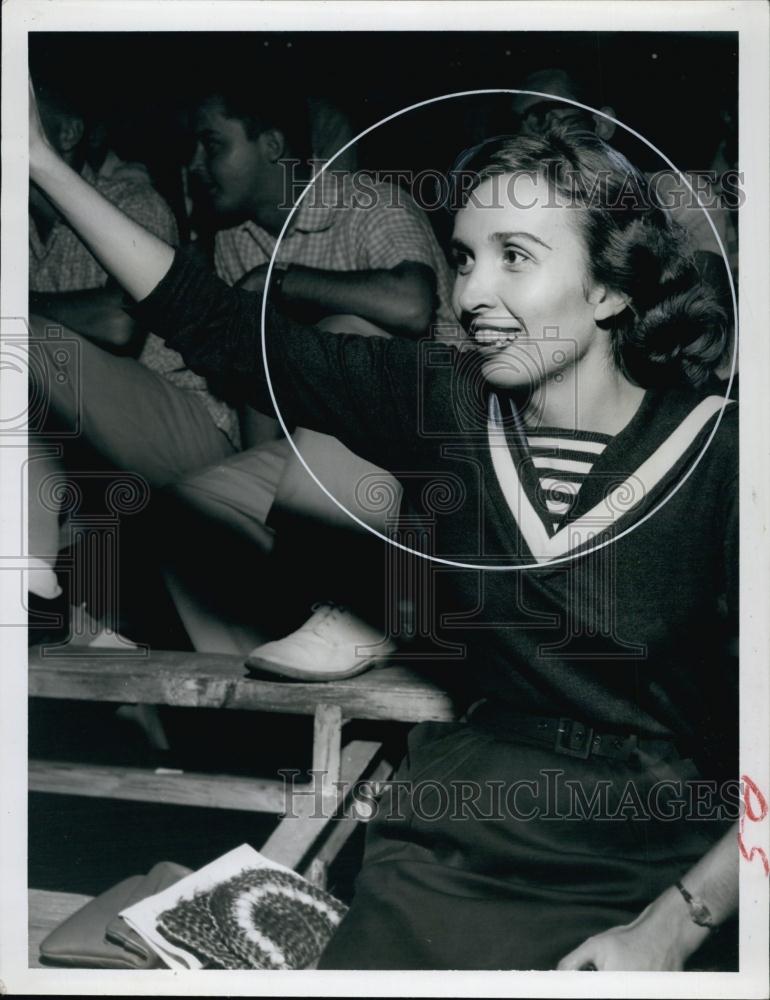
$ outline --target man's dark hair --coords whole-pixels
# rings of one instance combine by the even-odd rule
[[[215,99],[220,100],[224,116],[241,121],[248,138],[255,139],[267,129],[276,129],[283,134],[288,148],[286,155],[306,163],[313,157],[309,112],[307,102],[304,98],[280,92],[286,88],[268,72],[248,73],[239,70],[220,74],[208,78],[198,90],[195,101],[198,105],[207,100]]]

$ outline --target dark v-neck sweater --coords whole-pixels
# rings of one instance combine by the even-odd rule
[[[302,327],[267,308],[267,344],[270,378],[284,422],[332,434],[361,456],[394,473],[404,486],[400,537],[405,545],[429,552],[444,563],[420,561],[424,607],[430,607],[436,647],[444,649],[447,678],[523,711],[576,718],[606,731],[675,737],[698,746],[715,734],[732,744],[737,727],[736,665],[725,655],[725,640],[737,629],[737,406],[715,413],[676,463],[643,498],[635,474],[702,398],[688,389],[648,389],[634,417],[597,457],[559,531],[570,531],[617,485],[625,484],[615,499],[623,511],[612,524],[598,520],[594,539],[569,550],[561,560],[536,563],[491,459],[489,391],[480,375],[478,356],[433,342],[344,336]],[[226,374],[238,380],[251,404],[271,410],[261,351],[261,297],[229,288],[205,270],[189,248],[178,252],[169,274],[133,312],[203,375]],[[522,490],[547,532],[554,530],[529,449],[510,420],[503,418],[503,427]]]

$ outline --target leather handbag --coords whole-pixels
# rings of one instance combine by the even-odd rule
[[[40,947],[40,957],[46,963],[84,968],[139,969],[163,968],[164,963],[118,914],[127,907],[169,887],[190,873],[191,869],[169,862],[161,862],[153,867],[148,874],[129,877],[93,899],[65,921],[44,939]]]

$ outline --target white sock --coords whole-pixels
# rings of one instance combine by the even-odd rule
[[[27,590],[40,598],[52,600],[61,595],[62,591],[57,578],[51,566],[41,559],[29,556],[27,574]]]

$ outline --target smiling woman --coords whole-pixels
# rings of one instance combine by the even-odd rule
[[[706,382],[722,343],[721,315],[696,278],[681,234],[649,196],[630,164],[594,135],[488,142],[461,161],[475,180],[455,219],[456,309],[476,344],[469,352],[393,339],[335,335],[295,324],[267,305],[266,362],[283,419],[341,438],[353,451],[397,475],[404,489],[402,548],[420,527],[430,544],[421,554],[453,567],[430,578],[431,628],[464,656],[445,669],[476,704],[465,723],[416,726],[397,778],[380,797],[353,903],[321,960],[321,968],[681,970],[688,961],[718,963],[719,937],[707,944],[712,927],[729,920],[738,903],[734,795],[713,782],[736,777],[737,672],[725,649],[737,625],[737,420]],[[36,147],[33,121],[32,176],[139,302],[133,311],[202,374],[236,372],[255,406],[268,407],[272,399],[260,356],[262,298],[223,284],[203,269],[193,248],[172,253],[122,218],[44,149]],[[462,502],[432,503],[435,484],[450,477]],[[526,174],[515,200],[507,181]],[[703,809],[703,781],[709,782],[711,809]]]
[[[621,429],[617,420],[631,416],[641,400],[642,389],[627,381],[613,365],[610,332],[598,326],[627,308],[627,297],[593,280],[578,216],[562,197],[555,202],[546,178],[540,174],[523,176],[515,203],[505,193],[515,175],[500,175],[484,178],[477,190],[481,207],[467,205],[457,215],[453,242],[457,272],[453,305],[463,324],[478,345],[483,362],[480,370],[485,380],[501,388],[532,387],[530,401],[523,418],[531,423],[536,412],[541,422],[558,426],[566,404],[578,401],[584,412],[575,415],[582,429],[611,432]],[[576,391],[579,381],[596,388],[589,393]],[[590,405],[599,395],[604,400],[600,408]]]
[[[457,312],[483,327],[482,319],[496,309],[507,313],[506,300],[513,300],[519,309],[535,309],[532,335],[543,340],[547,334],[576,343],[575,360],[589,345],[632,381],[642,385],[700,384],[710,375],[724,348],[725,318],[712,295],[701,283],[687,235],[657,202],[645,176],[595,134],[555,130],[544,136],[492,140],[462,155],[454,172],[477,179],[474,186],[465,185],[466,201],[455,222],[455,241],[458,270],[454,301]],[[484,280],[495,247],[499,262],[496,286]],[[463,246],[466,231],[486,250],[476,262],[473,249]],[[584,381],[589,383],[600,375],[594,370]],[[476,301],[480,292],[492,302]],[[593,337],[594,328],[606,336]]]

